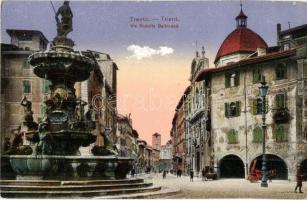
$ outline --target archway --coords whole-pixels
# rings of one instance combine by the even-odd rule
[[[267,169],[268,171],[272,170],[276,170],[276,175],[273,176],[272,179],[285,180],[289,179],[288,178],[288,169],[286,164],[284,161],[284,160],[277,156],[272,154],[267,154],[267,164],[266,162]],[[261,171],[262,165],[262,155],[260,155],[253,160],[250,165],[250,170],[251,172],[254,165],[254,169],[259,170]],[[253,165],[253,163],[256,159],[256,164]]]
[[[238,156],[234,155],[227,155],[220,160],[220,167],[219,165],[220,171],[220,178],[243,178],[245,177],[244,168],[244,164],[243,162]]]
[[[307,174],[307,159],[306,159],[302,161],[301,165],[301,169],[303,174]],[[307,180],[307,176],[304,176],[304,180],[306,181]]]

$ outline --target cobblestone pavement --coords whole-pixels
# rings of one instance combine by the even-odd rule
[[[200,178],[194,178],[194,182],[190,182],[189,177],[184,176],[177,178],[176,176],[169,174],[167,175],[166,179],[162,179],[162,174],[152,174],[145,179],[151,181],[156,185],[172,188],[180,188],[183,194],[177,198],[262,198],[267,199],[271,198],[278,199],[307,199],[307,182],[303,183],[303,193],[294,193],[295,182],[284,181],[280,180],[274,180],[270,183],[268,188],[260,188],[260,182],[256,183],[251,183],[244,179],[227,179],[202,181]]]

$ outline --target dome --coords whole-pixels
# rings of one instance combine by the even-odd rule
[[[244,52],[253,52],[257,50],[257,48],[266,48],[268,47],[265,41],[258,34],[253,31],[249,29],[244,27],[240,27],[235,30],[227,36],[227,37],[224,41],[219,49],[215,59],[215,63],[220,57],[235,53]]]
[[[258,34],[251,30],[246,27],[247,23],[247,17],[241,9],[241,11],[237,17],[235,18],[237,22],[237,28],[232,32],[228,35],[220,47],[217,54],[214,62],[216,63],[219,59],[220,57],[236,53],[244,53],[254,52],[259,48],[266,48],[268,47],[265,41]]]

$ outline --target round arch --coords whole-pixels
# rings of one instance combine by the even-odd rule
[[[274,174],[271,179],[284,180],[288,180],[288,168],[286,163],[283,159],[276,155],[272,154],[266,154],[267,158],[267,170],[270,171],[274,171]],[[255,160],[254,158],[250,164],[250,169],[249,167],[250,173],[254,170],[260,170],[261,172],[262,164],[262,155],[260,155],[255,158]]]
[[[244,164],[241,158],[235,155],[231,154],[226,156],[225,156],[220,160],[219,164],[220,174],[220,178],[244,178],[245,176]]]

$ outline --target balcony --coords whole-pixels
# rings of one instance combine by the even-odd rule
[[[288,123],[290,119],[290,115],[289,110],[288,108],[278,108],[273,111],[273,119],[276,124]]]

